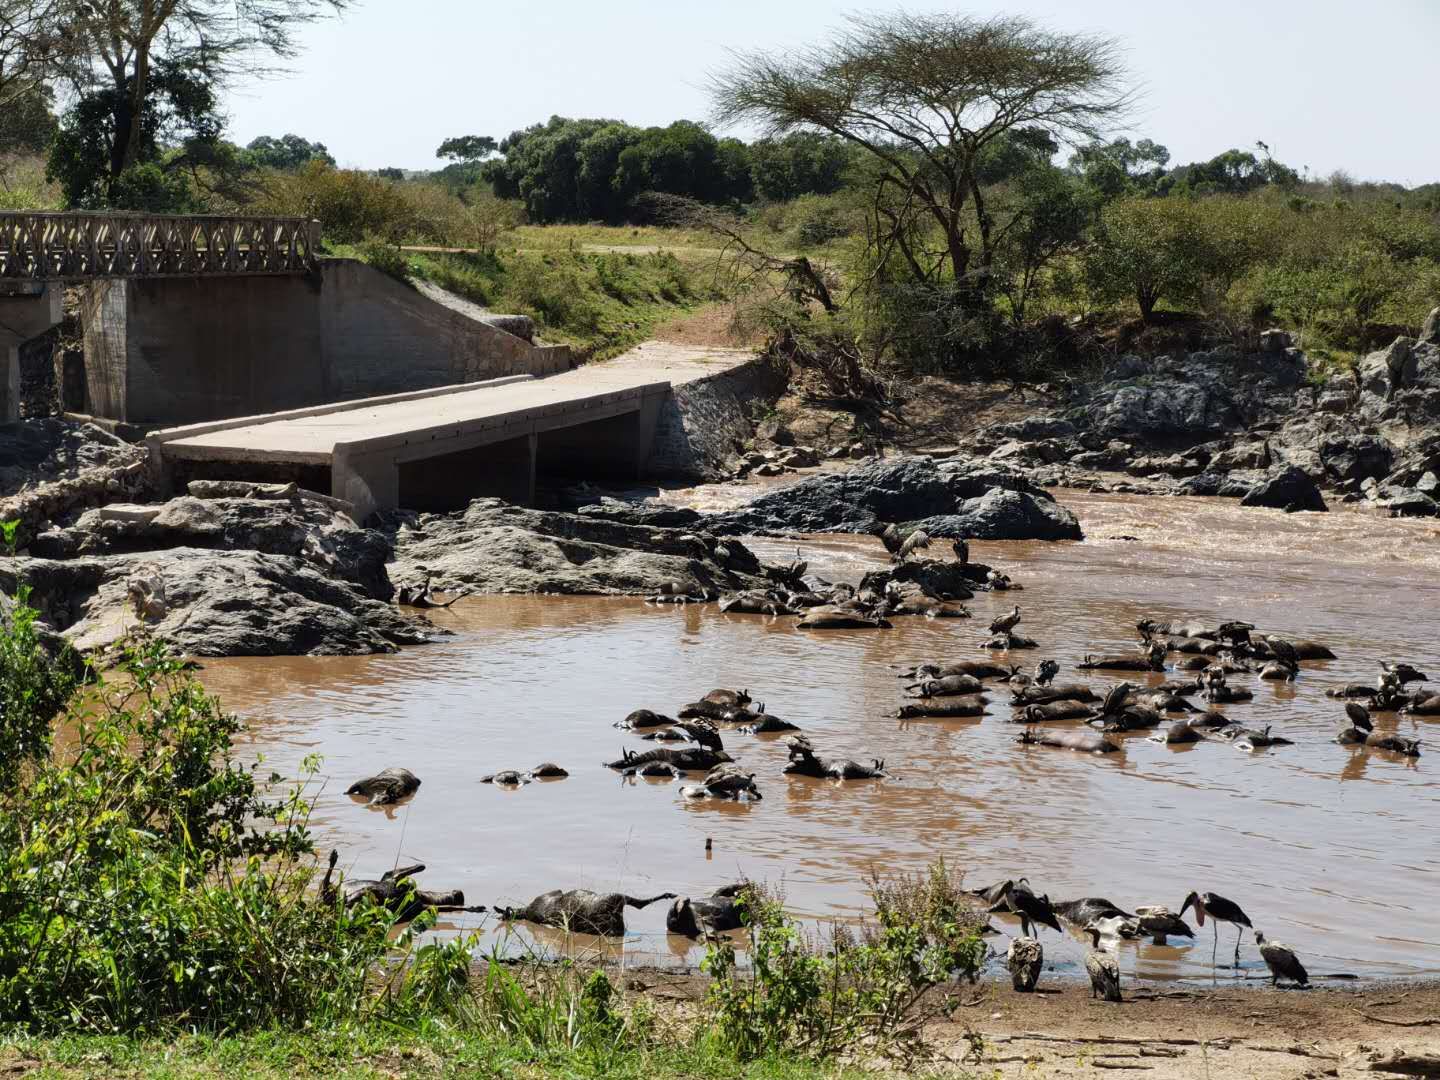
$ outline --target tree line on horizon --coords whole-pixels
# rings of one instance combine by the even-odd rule
[[[1043,316],[1131,308],[1149,325],[1167,312],[1199,311],[1228,326],[1282,319],[1345,351],[1361,347],[1369,334],[1411,324],[1440,294],[1440,186],[1358,182],[1340,172],[1321,180],[1276,159],[1263,142],[1178,166],[1159,142],[1118,136],[1133,100],[1116,41],[1102,36],[1058,33],[1025,18],[895,14],[855,16],[810,48],[741,53],[711,78],[712,124],[763,133],[748,143],[691,120],[643,128],[615,119],[554,117],[503,136],[468,134],[445,139],[436,155],[449,163],[435,170],[341,170],[323,143],[290,132],[237,145],[226,137],[222,100],[258,53],[282,63],[294,55],[297,29],[345,7],[347,0],[168,0],[162,7],[116,8],[120,34],[84,0],[0,0],[0,175],[16,160],[29,162],[28,185],[1,175],[0,205],[305,215],[321,219],[328,242],[370,247],[400,273],[402,244],[459,245],[493,258],[500,238],[520,223],[681,224],[713,235],[747,281],[778,284],[766,318],[778,341],[813,340],[813,352],[896,360],[912,368],[974,370],[1033,346],[1024,328]]]

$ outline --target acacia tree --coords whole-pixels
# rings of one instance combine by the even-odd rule
[[[69,43],[63,31],[64,23],[62,13],[68,9],[69,0],[0,0],[0,109],[8,110],[19,105],[24,100],[43,93],[44,83],[53,73],[56,66],[69,50]]]
[[[105,143],[103,175],[96,178],[99,186],[110,188],[126,171],[154,152],[156,95],[168,94],[175,112],[176,83],[182,74],[189,87],[182,96],[190,101],[208,95],[212,100],[220,87],[237,76],[262,77],[298,54],[297,30],[324,17],[344,11],[351,0],[60,0],[59,20],[73,51],[68,71],[79,109],[66,119],[72,126],[88,101],[91,127],[83,136]]]
[[[1039,133],[1061,142],[1093,141],[1128,106],[1116,44],[1107,37],[1049,32],[1023,17],[976,18],[952,14],[888,14],[853,16],[828,42],[796,51],[739,53],[729,68],[711,78],[711,94],[718,123],[750,123],[774,138],[796,131],[819,131],[844,139],[873,160],[874,221],[871,265],[886,265],[896,256],[911,280],[945,293],[971,313],[988,306],[987,280],[998,255],[1006,225],[991,209],[983,174],[988,151],[1018,130]]]

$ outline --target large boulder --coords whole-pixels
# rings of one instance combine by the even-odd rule
[[[1274,508],[1288,511],[1324,511],[1328,509],[1316,484],[1304,471],[1294,466],[1284,466],[1274,469],[1252,487],[1241,499],[1241,506]]]
[[[1056,506],[1048,494],[1020,472],[993,461],[961,457],[936,462],[922,456],[874,461],[847,471],[814,476],[790,486],[764,494],[739,510],[713,517],[709,524],[716,532],[774,534],[830,532],[867,532],[887,523],[913,523],[946,517],[956,531],[963,519],[975,525],[969,532],[954,531],[944,534],[984,539],[1049,539],[1078,537],[1078,526],[1061,528],[1058,537],[1055,521],[1074,517]],[[1011,500],[989,498],[999,492],[1022,497]],[[1024,532],[1026,521],[1037,531]]]
[[[1037,497],[1028,493],[997,488],[977,497],[964,500],[953,513],[925,518],[912,524],[934,537],[991,540],[1081,540],[1084,536],[1078,521],[1072,512],[1050,499]]]
[[[103,648],[142,625],[186,652],[202,656],[357,654],[395,651],[400,645],[424,643],[435,634],[426,624],[368,596],[357,586],[335,579],[303,558],[247,550],[175,549],[82,557],[60,561],[32,558],[0,560],[0,587],[11,592],[21,579],[32,588],[31,600],[48,623],[83,651]]]
[[[112,505],[85,511],[72,526],[42,532],[30,545],[32,555],[53,558],[160,551],[173,548],[200,548],[253,551],[300,558],[327,575],[358,585],[372,599],[389,600],[394,593],[385,568],[391,552],[387,539],[378,532],[360,528],[327,497],[298,492],[290,498],[200,498],[185,496],[152,505]]]
[[[766,588],[774,584],[753,554],[735,539],[721,540],[702,530],[658,528],[611,520],[603,516],[540,511],[514,506],[495,499],[476,499],[463,513],[391,517],[396,555],[389,572],[398,585],[420,584],[422,565],[433,575],[433,587],[443,592],[592,594],[597,595],[648,595],[671,589],[691,595]]]
[[[1391,471],[1394,455],[1392,447],[1383,439],[1374,436],[1360,435],[1329,438],[1320,444],[1319,455],[1328,477],[1340,484],[1357,485],[1367,477],[1384,477]]]
[[[1085,409],[1093,429],[1108,437],[1123,436],[1142,440],[1155,445],[1169,445],[1202,440],[1241,425],[1244,419],[1227,387],[1217,379],[1195,382],[1169,376],[1148,378],[1130,383],[1105,386]]]
[[[1440,423],[1440,344],[1400,337],[1385,349],[1369,354],[1358,363],[1356,375],[1359,387],[1359,405],[1361,414],[1367,419],[1383,425],[1402,425],[1427,431]]]

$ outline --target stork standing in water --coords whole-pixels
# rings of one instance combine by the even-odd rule
[[[1194,906],[1197,924],[1203,926],[1207,916],[1211,917],[1215,940],[1212,950],[1212,966],[1216,961],[1218,950],[1218,923],[1222,921],[1237,926],[1237,937],[1235,949],[1235,965],[1238,969],[1241,928],[1253,928],[1250,919],[1236,903],[1211,892],[1199,893],[1192,891],[1186,898],[1181,910],[1182,917],[1186,910]]]

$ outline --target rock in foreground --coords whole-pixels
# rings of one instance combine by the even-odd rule
[[[655,528],[596,516],[525,509],[494,499],[477,499],[459,514],[397,515],[393,520],[396,559],[389,570],[397,585],[420,585],[423,567],[431,573],[433,588],[442,592],[518,593],[555,593],[593,595],[646,595],[666,591],[689,595],[768,587],[773,583],[753,554],[739,542],[694,529]]]
[[[426,624],[364,594],[360,588],[336,579],[299,557],[240,550],[172,549],[57,560],[22,558],[0,562],[0,588],[12,593],[21,579],[32,588],[31,600],[49,625],[62,632],[81,650],[102,649],[142,624],[183,651],[200,656],[359,654],[395,651],[400,645],[428,642],[433,632]]]

